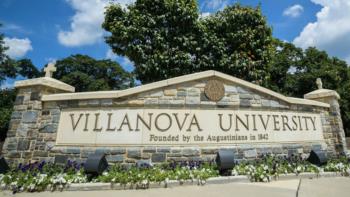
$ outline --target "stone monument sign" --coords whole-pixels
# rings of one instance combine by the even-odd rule
[[[92,153],[105,153],[109,162],[131,163],[141,159],[148,159],[154,162],[163,162],[169,160],[212,160],[219,149],[231,149],[238,159],[250,158],[254,155],[269,153],[284,155],[295,153],[308,154],[312,148],[325,150],[332,156],[346,151],[345,137],[340,115],[338,100],[339,96],[335,91],[323,89],[321,80],[317,80],[319,89],[305,95],[303,99],[288,97],[259,86],[216,71],[207,71],[174,78],[124,90],[75,93],[74,88],[50,77],[55,70],[54,65],[50,65],[45,69],[46,77],[15,82],[18,92],[8,134],[3,150],[6,159],[12,162],[26,162],[40,160],[52,160],[60,154],[76,160],[84,160]]]

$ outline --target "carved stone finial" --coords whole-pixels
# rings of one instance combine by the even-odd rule
[[[45,73],[45,77],[49,77],[51,78],[54,72],[57,70],[54,63],[49,63],[47,67],[44,69]]]
[[[318,89],[323,89],[323,86],[321,78],[317,78],[316,82]]]

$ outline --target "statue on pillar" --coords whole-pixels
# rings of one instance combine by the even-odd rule
[[[321,78],[317,78],[316,82],[318,89],[323,89],[323,84]]]

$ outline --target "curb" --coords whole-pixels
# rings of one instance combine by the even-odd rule
[[[151,183],[144,187],[140,187],[136,185],[125,185],[106,183],[79,183],[71,184],[67,187],[62,190],[65,191],[85,191],[108,190],[121,190],[140,189],[163,188],[171,188],[181,186],[199,185],[200,186],[206,184],[206,185],[215,184],[239,183],[250,183],[248,176],[240,175],[238,176],[216,177],[210,178],[204,182],[200,183],[199,180],[187,181],[181,183],[176,180],[170,180],[167,184],[163,183]],[[329,172],[324,172],[319,174],[311,173],[302,173],[298,175],[294,174],[289,174],[281,175],[278,177],[272,179],[272,181],[284,180],[303,179],[325,178],[328,177],[342,177],[341,173]]]

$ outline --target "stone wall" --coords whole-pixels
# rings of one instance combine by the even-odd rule
[[[62,92],[51,88],[37,86],[28,88],[20,88],[17,96],[8,134],[4,147],[3,153],[8,160],[15,163],[44,160],[53,161],[56,155],[64,155],[71,159],[83,161],[92,153],[106,153],[108,162],[119,163],[133,163],[140,159],[155,162],[162,162],[172,160],[180,161],[185,160],[212,160],[219,149],[231,149],[235,154],[236,159],[247,159],[254,158],[260,154],[272,153],[287,156],[293,154],[302,154],[307,155],[311,149],[323,149],[333,156],[343,151],[339,125],[339,108],[319,107],[308,105],[289,104],[270,95],[261,93],[255,90],[240,86],[230,81],[222,80],[225,88],[225,96],[218,102],[210,101],[204,93],[205,83],[212,78],[206,78],[182,84],[173,85],[120,98],[67,100],[63,101],[42,101],[41,96],[47,94],[54,94]],[[240,109],[304,112],[320,113],[322,121],[325,142],[318,144],[312,143],[280,144],[235,144],[228,146],[182,146],[112,147],[95,147],[61,146],[55,146],[57,128],[61,110],[68,108],[111,108],[114,107],[134,108],[187,109],[219,109],[224,108],[233,110]]]
[[[9,159],[18,162],[27,162],[34,159],[48,157],[47,147],[52,143],[48,139],[55,139],[56,137],[55,133],[49,134],[43,134],[39,132],[41,124],[41,117],[43,113],[42,108],[43,103],[41,100],[42,95],[51,94],[62,93],[63,91],[53,89],[42,86],[33,86],[31,87],[19,89],[14,105],[14,110],[12,114],[7,137],[3,146],[3,154]],[[52,147],[54,142],[53,140]]]

